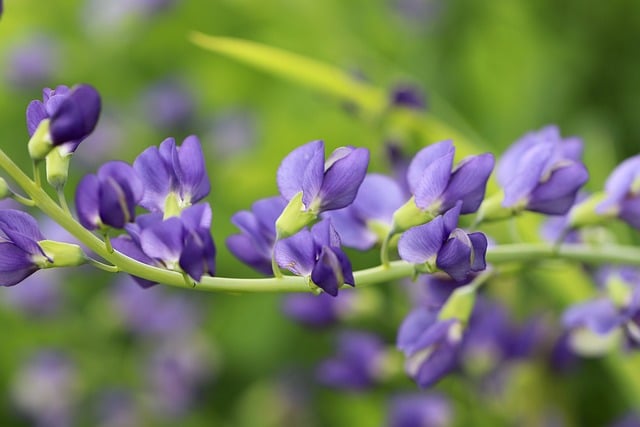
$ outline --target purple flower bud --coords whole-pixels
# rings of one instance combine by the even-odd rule
[[[50,119],[49,131],[53,145],[66,144],[67,152],[74,152],[78,146],[95,128],[99,118],[101,107],[100,95],[95,88],[89,85],[78,85],[70,89],[65,86],[59,86],[54,90],[47,88],[43,90],[43,102],[35,100],[30,103],[27,108],[27,128],[31,137],[43,119]]]
[[[267,275],[272,274],[271,257],[276,238],[275,222],[285,207],[287,202],[284,198],[279,196],[270,198],[259,200],[252,205],[251,211],[240,211],[232,216],[231,221],[241,230],[240,234],[229,236],[226,241],[229,251],[239,259],[256,270]]]
[[[11,286],[15,285],[39,269],[48,259],[38,242],[45,239],[41,232],[35,219],[28,214],[21,211],[3,208],[0,212],[0,286]]]
[[[390,102],[392,106],[397,106],[415,110],[422,110],[426,109],[426,103],[424,94],[418,87],[410,85],[405,84],[399,85],[393,88],[390,98]]]
[[[128,222],[132,222],[135,217],[135,206],[142,199],[143,191],[143,186],[134,169],[127,163],[120,161],[110,161],[101,166],[96,175],[90,174],[83,177],[76,190],[76,207],[80,224],[89,229],[97,229],[104,225],[122,229]]]
[[[436,266],[447,273],[455,280],[459,282],[467,280],[472,273],[484,270],[486,266],[485,258],[487,247],[487,239],[483,233],[474,233],[468,234],[456,227],[461,205],[460,201],[454,208],[439,216],[428,223],[412,228],[403,233],[398,243],[398,249],[401,259],[416,264],[423,264],[428,263]]]
[[[574,203],[577,193],[588,179],[588,173],[580,158],[582,153],[582,141],[576,138],[562,139],[557,127],[549,126],[537,132],[529,133],[517,141],[503,154],[497,169],[497,178],[504,190],[505,196],[502,205],[507,208],[524,209],[551,215],[561,215],[567,213]]]
[[[393,214],[405,201],[404,193],[398,184],[387,176],[376,174],[367,174],[364,179],[352,204],[342,209],[326,212],[323,217],[330,218],[332,223],[339,235],[344,246],[362,250],[371,249],[382,237],[374,231],[372,227],[382,228],[386,229],[385,236],[391,228],[393,221]],[[381,193],[385,197],[380,197]]]
[[[444,396],[436,394],[407,394],[394,396],[391,400],[387,422],[387,427],[446,427],[452,425],[453,419],[453,412],[450,404]]]
[[[607,196],[603,202],[597,207],[597,212],[601,214],[611,214],[618,217],[630,225],[635,228],[640,229],[640,154],[622,162],[610,175],[606,182],[605,187]]]
[[[381,363],[385,353],[385,346],[377,336],[362,332],[349,331],[339,334],[337,346],[337,354],[321,363],[316,372],[317,379],[325,385],[336,388],[359,391],[368,389],[374,385],[380,375]]]
[[[462,340],[462,327],[458,319],[439,320],[437,311],[418,309],[409,314],[405,319],[399,329],[397,343],[398,348],[405,353],[407,358],[405,366],[408,374],[422,387],[428,387],[435,384],[442,378],[456,368],[459,359],[460,347]]]
[[[343,208],[352,203],[365,176],[369,160],[369,151],[363,148],[343,147],[336,149],[325,162],[324,141],[318,140],[304,145],[291,152],[282,162],[277,173],[277,181],[280,192],[287,200],[291,200],[298,192],[303,192],[302,201],[307,211],[318,213],[325,211]]]
[[[149,147],[136,158],[133,165],[144,185],[144,195],[139,204],[151,211],[164,212],[171,197],[176,198],[173,201],[178,209],[182,209],[201,200],[209,194],[210,185],[206,171],[205,161],[200,143],[197,137],[192,135],[186,138],[181,146],[177,147],[173,138],[169,138],[162,142],[159,147]]]
[[[329,220],[321,220],[309,230],[305,229],[290,237],[279,241],[275,244],[275,258],[279,266],[301,276],[310,276],[313,283],[330,295],[336,296],[341,285],[346,284],[355,287],[351,264],[348,258],[340,247],[340,238]]]
[[[415,204],[420,210],[441,213],[453,208],[458,201],[462,201],[461,214],[476,212],[485,196],[486,184],[494,165],[493,155],[489,153],[464,158],[452,171],[455,149],[451,141],[447,140],[428,146],[416,154],[410,164],[407,173],[407,178],[411,192],[415,198]]]

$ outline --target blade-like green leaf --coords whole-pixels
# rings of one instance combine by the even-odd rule
[[[364,110],[374,114],[383,111],[386,107],[387,101],[385,92],[355,78],[336,67],[276,48],[249,41],[231,38],[210,36],[194,31],[190,36],[191,41],[202,48],[228,56],[277,75],[303,84],[321,91],[354,103]]]

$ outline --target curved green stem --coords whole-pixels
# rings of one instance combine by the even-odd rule
[[[56,190],[58,196],[58,200],[60,205],[63,210],[67,215],[72,216],[72,214],[69,208],[66,200],[66,196],[65,196],[63,187],[58,187]]]
[[[87,263],[99,269],[112,273],[116,273],[120,271],[120,270],[117,266],[113,265],[106,264],[89,257],[86,258]]]
[[[385,237],[383,241],[382,242],[380,250],[380,260],[383,268],[388,268],[390,264],[389,255],[389,248],[391,239],[393,236],[392,232],[389,232]]]
[[[26,206],[31,207],[35,206],[35,202],[32,200],[15,193],[11,193],[11,198],[20,203]]]

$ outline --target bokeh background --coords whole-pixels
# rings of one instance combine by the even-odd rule
[[[640,3],[632,0],[526,0],[519,1],[429,0],[272,0],[70,0],[62,1],[6,0],[0,24],[0,146],[27,170],[25,109],[29,101],[41,97],[41,88],[81,82],[93,84],[103,95],[103,113],[96,132],[77,149],[67,196],[81,177],[111,158],[132,161],[141,150],[171,135],[180,141],[189,134],[199,135],[208,161],[219,276],[258,277],[224,250],[224,238],[237,231],[228,219],[236,211],[249,208],[254,200],[276,194],[275,172],[280,161],[292,148],[314,139],[324,139],[329,148],[352,144],[372,149],[372,169],[386,171],[389,141],[411,148],[433,142],[428,134],[412,134],[383,115],[367,118],[353,105],[195,46],[188,39],[189,31],[247,39],[274,46],[331,64],[390,94],[399,85],[409,85],[424,96],[426,111],[466,137],[478,152],[489,149],[498,153],[526,132],[555,122],[564,134],[582,136],[591,177],[588,187],[598,189],[616,162],[638,152],[640,97]],[[560,370],[549,367],[543,356],[515,364],[498,379],[461,375],[448,378],[433,389],[422,392],[403,374],[401,356],[392,350],[397,328],[410,307],[404,285],[392,284],[357,292],[357,302],[341,319],[341,326],[309,329],[283,315],[281,295],[234,296],[201,293],[157,287],[143,292],[124,275],[115,277],[88,269],[39,272],[17,287],[0,289],[0,426],[44,426],[379,426],[389,424],[394,401],[418,392],[432,417],[429,425],[488,426],[508,425],[607,426],[627,415],[634,406],[605,361],[572,359]],[[336,352],[336,338],[344,328],[372,331],[389,351],[375,387],[344,391],[327,385],[318,376],[318,364]],[[492,290],[521,325],[536,316],[553,337],[563,306],[532,279],[511,279]],[[44,234],[65,239],[64,233],[42,218]],[[355,255],[355,266],[376,265],[376,255]]]

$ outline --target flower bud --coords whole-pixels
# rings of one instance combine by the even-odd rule
[[[306,210],[302,200],[303,196],[303,192],[299,192],[292,198],[276,221],[277,238],[280,239],[292,236],[315,220],[317,216],[315,213]]]
[[[12,193],[6,181],[1,177],[0,178],[0,200],[5,199],[11,197]]]
[[[86,263],[86,257],[80,246],[73,244],[63,242],[48,240],[42,240],[37,243],[49,259],[50,262],[47,263],[47,267],[69,267],[82,265]]]
[[[40,122],[28,143],[28,149],[30,157],[34,160],[37,161],[44,159],[54,146],[49,131],[49,126],[50,122],[49,119],[45,119]]]
[[[62,188],[67,181],[69,164],[73,153],[68,153],[62,148],[59,146],[51,150],[46,157],[46,174],[48,183],[55,188]]]

